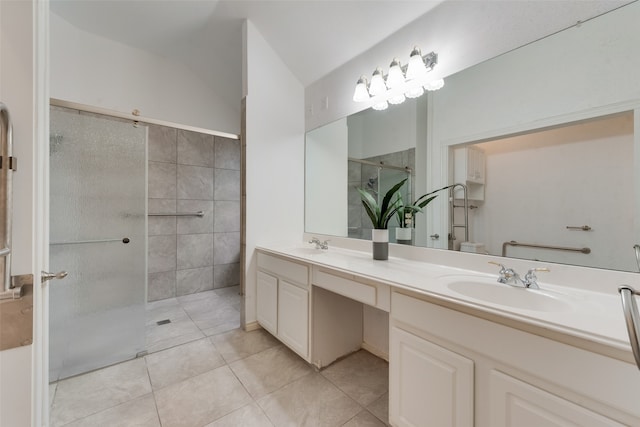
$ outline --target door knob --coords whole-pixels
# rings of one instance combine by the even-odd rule
[[[51,273],[43,271],[41,273],[41,282],[43,283],[53,279],[62,279],[66,277],[67,277],[68,273],[65,271],[61,271],[57,273]]]

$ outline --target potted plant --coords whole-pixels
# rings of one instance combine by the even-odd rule
[[[372,231],[373,253],[373,258],[377,260],[384,260],[388,259],[388,224],[401,206],[397,198],[393,198],[408,179],[405,178],[388,190],[384,196],[381,205],[377,201],[369,192],[361,188],[356,188],[360,194],[363,206],[374,227]]]
[[[416,213],[422,212],[423,210],[437,195],[431,195],[448,187],[444,187],[418,197],[413,203],[405,205],[402,198],[402,194],[398,193],[397,204],[398,208],[396,212],[399,226],[396,230],[396,241],[401,244],[411,244],[412,236],[412,230],[415,225],[414,217]]]

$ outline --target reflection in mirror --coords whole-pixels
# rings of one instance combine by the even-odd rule
[[[463,250],[494,255],[632,271],[635,266],[633,228],[634,191],[633,152],[633,112],[628,112],[514,137],[484,142],[468,147],[481,152],[485,166],[481,184],[469,182],[470,208],[469,213],[470,239],[476,244]],[[459,250],[462,239],[454,239],[454,248]],[[454,175],[460,176],[457,169],[463,163],[456,161]],[[457,148],[455,158],[459,157]]]
[[[447,77],[447,85],[440,91],[382,112],[367,110],[307,133],[307,209],[316,202],[314,213],[307,210],[306,231],[369,239],[368,220],[362,213],[354,186],[376,186],[381,179],[377,167],[370,167],[365,161],[411,169],[411,196],[456,183],[465,184],[469,200],[469,209],[451,207],[460,204],[460,190],[452,200],[445,191],[418,216],[412,239],[416,245],[619,270],[639,271],[633,246],[640,244],[640,193],[638,189],[640,169],[640,82],[637,78],[640,57],[634,53],[640,43],[640,1],[628,5]],[[322,142],[318,135],[339,125],[341,137]],[[326,144],[336,156],[320,156],[318,145]],[[335,197],[332,205],[317,205],[326,192]],[[340,227],[330,227],[325,218],[340,216]],[[468,240],[464,236],[464,222],[464,213],[468,213]],[[359,161],[360,167],[348,166],[347,157]],[[331,213],[324,206],[341,206]],[[309,216],[316,214],[317,222],[309,221]],[[313,171],[324,171],[318,178]]]

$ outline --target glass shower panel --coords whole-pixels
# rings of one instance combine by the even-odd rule
[[[50,382],[133,358],[145,349],[145,316],[147,260],[146,226],[147,128],[124,121],[53,107],[51,111],[50,132],[50,271],[66,270],[69,274],[65,280],[50,282]]]

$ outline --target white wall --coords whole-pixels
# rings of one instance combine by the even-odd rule
[[[35,156],[36,127],[34,41],[34,4],[29,1],[0,1],[0,100],[9,107],[13,124],[14,156],[18,157],[18,171],[14,174],[13,229],[12,275],[34,273],[34,251],[34,185],[33,176]],[[31,425],[32,382],[34,375],[32,371],[34,346],[26,346],[0,352],[0,427],[27,426]]]
[[[215,93],[215,89],[207,85],[185,66],[160,56],[83,31],[53,13],[51,13],[51,97],[126,113],[138,109],[143,117],[236,134],[240,134],[240,98],[232,106]],[[238,86],[238,98],[241,90]]]
[[[589,254],[509,247],[506,254],[517,257],[630,271],[636,270],[632,247],[636,242],[633,234],[634,180],[633,113],[542,132],[480,144],[486,155],[485,203],[478,203],[479,209],[472,211],[471,235],[474,240],[485,243],[487,251],[494,255],[501,255],[503,242],[514,240],[522,242],[582,248],[587,246],[593,251]],[[586,232],[565,229],[566,227],[589,225],[593,230]]]
[[[304,223],[304,93],[303,87],[251,22],[247,21],[244,27],[244,71],[246,92],[246,253],[245,322],[250,323],[256,320],[255,310],[256,268],[255,245],[282,242],[299,243],[303,237]]]
[[[345,184],[348,180],[347,165],[346,161],[336,164],[335,159],[345,159],[347,155],[348,141],[347,119],[346,118],[310,132],[306,136],[305,171],[306,175],[305,182],[306,195],[305,200],[305,229],[311,232],[319,232],[332,235],[346,236],[348,232],[348,189]]]

